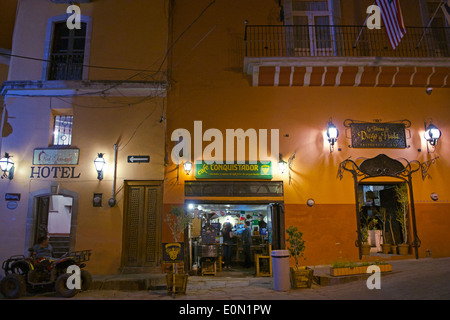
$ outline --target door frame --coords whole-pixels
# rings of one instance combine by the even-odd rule
[[[162,257],[161,247],[162,241],[162,228],[163,208],[164,180],[125,180],[123,189],[124,191],[123,219],[122,220],[122,239],[121,262],[121,270],[133,272],[140,271],[150,272],[160,268]],[[160,194],[157,200],[158,202],[156,206],[157,214],[156,230],[157,230],[156,246],[155,250],[156,250],[155,266],[150,267],[148,266],[128,266],[126,263],[127,256],[125,251],[127,238],[127,221],[129,205],[129,195],[128,188],[137,186],[148,187],[160,187]]]
[[[279,249],[285,249],[285,212],[284,199],[250,200],[241,200],[235,197],[220,200],[216,198],[212,199],[202,198],[203,199],[193,198],[185,198],[184,203],[185,212],[187,212],[187,204],[194,202],[197,204],[234,204],[257,205],[266,204],[268,207],[274,205],[278,205],[280,209],[279,211],[280,215],[278,220],[271,217],[273,226],[273,229],[277,228],[277,232],[272,235],[272,242],[275,240],[279,246],[278,250]],[[186,270],[191,270],[191,251],[189,237],[189,233],[184,231],[184,243],[189,245],[185,245],[184,264],[189,268]],[[276,250],[277,248],[272,249]]]
[[[77,223],[79,202],[79,196],[76,192],[64,189],[59,189],[59,184],[52,184],[50,189],[43,189],[32,192],[30,192],[28,200],[28,208],[26,226],[26,230],[24,248],[24,255],[28,257],[28,249],[32,247],[35,244],[34,241],[36,237],[36,229],[37,215],[38,211],[37,206],[38,198],[45,197],[49,197],[53,195],[62,195],[66,197],[70,197],[73,199],[72,208],[71,220],[70,239],[70,245],[69,250],[73,250],[75,248],[76,240]]]
[[[352,174],[354,182],[355,202],[357,225],[357,239],[355,243],[359,250],[359,258],[362,259],[362,236],[360,226],[359,197],[359,185],[365,183],[369,179],[377,178],[401,181],[405,182],[408,186],[409,198],[409,213],[411,218],[412,226],[411,243],[414,248],[416,260],[419,258],[418,250],[421,244],[417,231],[415,213],[415,205],[413,193],[412,175],[416,172],[421,171],[423,180],[428,176],[428,169],[430,165],[434,163],[436,159],[432,159],[423,163],[416,160],[408,161],[405,159],[393,159],[384,154],[380,154],[373,158],[359,158],[355,161],[347,159],[339,164],[338,177],[342,179],[345,170]]]

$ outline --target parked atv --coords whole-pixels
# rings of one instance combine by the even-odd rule
[[[90,260],[91,250],[84,250],[82,251],[75,251],[67,253],[58,259],[26,257],[22,255],[18,255],[12,256],[3,262],[2,267],[5,273],[5,277],[0,282],[0,292],[7,298],[14,299],[18,298],[27,292],[30,293],[35,293],[39,291],[56,291],[57,294],[63,297],[68,298],[75,296],[78,292],[88,290],[92,282],[92,276],[87,270],[80,270],[81,285],[81,289],[69,289],[67,286],[67,280],[73,273],[67,273],[67,268],[72,265],[76,265],[81,269],[85,267],[85,262]]]

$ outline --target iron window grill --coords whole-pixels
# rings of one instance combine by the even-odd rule
[[[55,118],[54,124],[53,141],[53,145],[58,146],[71,146],[72,132],[73,120],[73,116],[61,115],[56,115]]]

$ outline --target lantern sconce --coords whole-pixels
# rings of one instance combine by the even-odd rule
[[[436,147],[438,140],[441,136],[441,131],[434,125],[431,122],[427,124],[425,121],[425,132],[424,136],[427,141],[427,149],[429,153],[430,151],[428,145],[430,145],[434,148]]]
[[[294,157],[295,159],[295,153],[297,152],[295,152],[289,157],[288,162],[287,162],[282,159],[282,155],[280,154],[279,153],[279,158],[278,167],[280,171],[281,174],[284,174],[286,170],[288,170],[288,174],[289,184],[291,183],[291,173]]]
[[[14,163],[11,159],[11,156],[7,153],[5,151],[5,155],[0,161],[0,167],[3,172],[3,174],[1,178],[7,178],[10,180],[12,180],[14,176]]]
[[[106,162],[103,156],[105,154],[101,153],[98,153],[98,156],[94,161],[95,168],[98,174],[97,179],[101,181],[103,178],[103,170],[105,166]]]
[[[183,165],[185,173],[187,174],[185,175],[189,175],[192,169],[192,163],[189,161],[185,161]]]
[[[331,118],[330,121],[328,123],[327,133],[328,141],[330,145],[330,153],[334,151],[334,146],[337,141],[337,139],[339,135],[339,131],[336,126],[332,123]]]
[[[279,158],[278,167],[282,175],[283,174],[284,174],[287,168],[288,167],[287,162],[282,159],[282,155],[280,154],[279,154]]]

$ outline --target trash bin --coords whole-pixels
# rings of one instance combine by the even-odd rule
[[[290,280],[289,257],[289,250],[273,250],[271,253],[272,260],[273,278],[274,290],[279,291],[288,291],[290,288]]]

